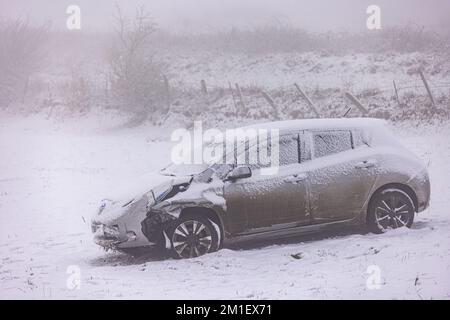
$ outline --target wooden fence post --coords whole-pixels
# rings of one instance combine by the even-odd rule
[[[350,93],[349,92],[345,92],[345,96],[361,111],[364,115],[368,113],[368,111],[357,98]]]
[[[433,106],[435,106],[435,102],[433,97],[429,86],[421,69],[419,72],[419,73],[422,80],[427,91],[429,97],[431,101]]]
[[[272,108],[273,108],[275,117],[276,119],[280,119],[280,115],[279,112],[278,107],[275,103],[271,96],[267,93],[265,91],[261,91],[262,95]]]
[[[201,82],[201,89],[203,94],[205,95],[209,94],[208,93],[206,85],[206,81],[202,79]]]
[[[164,74],[163,77],[164,83],[165,95],[167,107],[169,109],[171,104],[170,89],[169,83],[167,78]]]
[[[301,90],[297,83],[294,83],[294,85],[296,88],[301,97],[306,101],[309,107],[314,113],[316,116],[316,117],[320,118],[320,115],[315,106],[308,96]]]
[[[397,88],[395,80],[393,80],[393,84],[395,92],[395,94],[398,105],[400,105],[400,102]]]
[[[246,107],[243,99],[242,92],[240,87],[237,82],[236,84],[235,82],[235,84],[237,91],[241,106],[240,112],[241,110],[241,115],[246,113],[245,110],[246,112]]]
[[[206,82],[203,78],[201,81],[201,90],[205,98],[205,101],[208,106],[210,104],[209,100],[209,96],[207,88]]]
[[[343,115],[342,117],[344,117],[344,118],[349,114],[352,109],[350,106]]]
[[[230,82],[228,82],[229,86],[229,90],[230,90],[232,96],[235,109],[235,113],[237,117],[238,116],[239,110],[237,106],[237,104],[236,100],[232,86]]]

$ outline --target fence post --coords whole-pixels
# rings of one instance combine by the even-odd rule
[[[395,94],[398,105],[400,105],[400,102],[397,88],[395,80],[393,80],[393,84],[395,92]]]
[[[166,76],[164,75],[163,74],[164,85],[167,108],[170,109],[171,100],[170,95],[170,88],[168,80]]]
[[[209,101],[209,96],[207,88],[206,82],[203,78],[201,81],[201,90],[205,98],[205,101],[208,106],[210,102]]]
[[[315,106],[308,96],[301,90],[297,83],[294,83],[294,85],[296,88],[301,97],[306,101],[309,107],[314,113],[316,116],[316,117],[320,118],[320,116]]]
[[[421,69],[419,72],[419,73],[422,80],[427,91],[429,97],[431,101],[433,106],[435,106],[435,102],[433,97],[429,86]]]
[[[275,118],[278,119],[280,119],[280,115],[279,112],[278,107],[275,103],[271,96],[267,93],[265,91],[261,91],[262,95],[269,104],[273,109],[275,114]]]
[[[345,96],[361,111],[364,115],[368,113],[368,111],[357,98],[350,93],[349,92],[345,92]]]
[[[229,86],[229,90],[230,90],[232,96],[235,109],[235,113],[237,117],[238,115],[239,110],[238,109],[236,100],[232,86],[230,82],[228,82]]]
[[[201,89],[203,94],[205,95],[209,94],[208,93],[206,85],[206,82],[203,78],[201,81]]]
[[[344,118],[349,114],[352,109],[350,106],[343,115],[342,117],[344,117]]]
[[[241,89],[239,85],[237,84],[239,83],[235,83],[235,84],[237,91],[241,106],[241,110],[239,110],[243,112],[239,112],[242,114],[245,113],[246,109],[246,108],[243,98]]]

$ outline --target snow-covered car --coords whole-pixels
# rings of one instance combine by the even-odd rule
[[[225,245],[242,240],[276,238],[322,231],[332,228],[363,224],[373,233],[383,233],[389,229],[412,225],[415,214],[429,207],[430,183],[425,165],[413,154],[402,146],[389,131],[383,120],[356,118],[352,119],[328,119],[283,121],[258,124],[243,129],[277,129],[279,133],[279,166],[276,174],[269,175],[261,173],[264,168],[256,164],[237,164],[238,151],[234,149],[234,163],[214,163],[195,165],[170,165],[157,174],[141,178],[143,182],[134,185],[136,191],[131,190],[131,195],[103,201],[92,221],[95,242],[101,246],[125,251],[130,248],[158,245],[169,250],[175,258],[191,258],[215,251]]]

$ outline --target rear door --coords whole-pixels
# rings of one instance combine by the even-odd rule
[[[309,172],[309,176],[311,191],[310,199],[312,216],[315,223],[336,221],[354,218],[360,213],[376,178],[376,161],[370,157],[369,147],[360,142],[357,138],[359,131],[355,130],[313,130],[308,132],[308,138],[311,148],[311,158]]]

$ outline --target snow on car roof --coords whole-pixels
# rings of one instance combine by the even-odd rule
[[[357,128],[378,127],[383,126],[387,123],[385,120],[370,118],[326,118],[322,119],[306,119],[292,120],[269,122],[255,124],[238,128],[241,129],[268,129],[266,130],[276,129],[285,131],[299,129],[326,129],[349,128]]]

